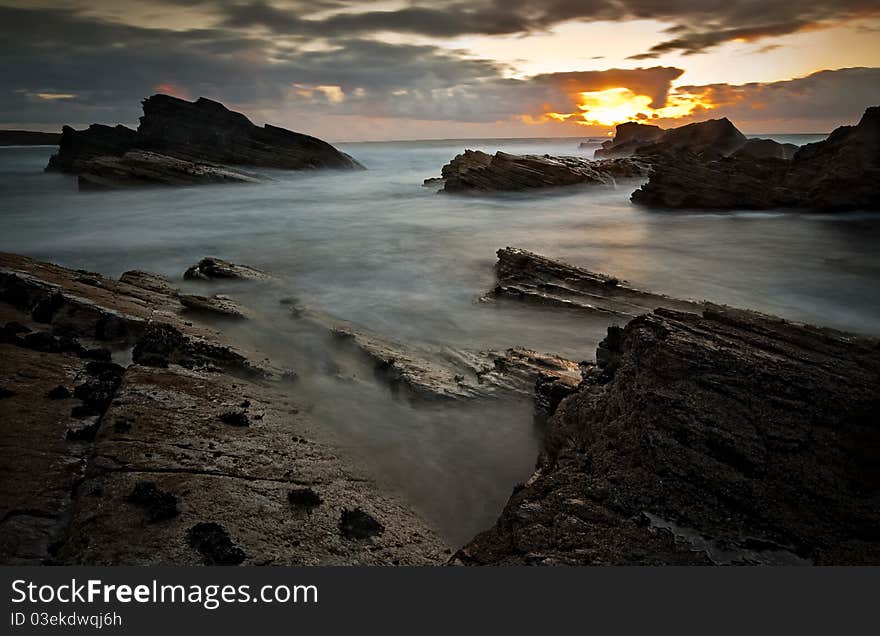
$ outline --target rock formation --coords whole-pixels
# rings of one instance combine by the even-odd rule
[[[493,156],[480,151],[466,150],[463,154],[458,155],[442,168],[443,187],[440,191],[457,193],[478,192],[513,191],[583,184],[614,186],[618,179],[638,178],[646,174],[647,166],[631,159],[622,159],[603,161],[593,161],[578,157],[555,157],[547,155],[513,155],[498,151]]]
[[[78,185],[81,190],[111,189],[121,187],[154,185],[175,186],[183,186],[213,183],[258,183],[263,180],[257,176],[221,166],[204,163],[195,163],[148,151],[133,150],[127,152],[120,157],[106,156],[97,156],[75,162],[75,170],[78,174]]]
[[[867,109],[857,126],[838,127],[826,140],[800,147],[790,161],[743,152],[713,160],[686,152],[680,153],[667,160],[652,158],[653,169],[649,181],[631,195],[634,203],[657,208],[746,209],[794,208],[831,211],[880,209],[880,106]],[[650,152],[647,148],[638,152]]]
[[[325,442],[322,432],[284,390],[281,372],[266,363],[258,352],[238,349],[220,331],[185,314],[175,289],[163,278],[141,272],[128,272],[118,281],[9,254],[0,254],[0,343],[4,373],[0,381],[0,414],[5,438],[0,456],[0,564],[178,565],[221,564],[427,564],[445,562],[450,553],[429,527],[395,498],[384,493],[347,458]],[[349,509],[361,510],[382,526],[383,531],[353,540],[339,528],[340,514]],[[315,494],[306,507],[292,505],[291,493],[307,487]]]
[[[601,148],[595,150],[594,157],[598,159],[627,157],[632,156],[639,147],[655,142],[664,135],[665,130],[657,126],[632,122],[626,122],[617,126],[615,135],[613,139],[604,141]]]
[[[331,168],[340,169],[363,168],[358,162],[320,139],[272,126],[255,127],[244,115],[229,110],[220,103],[203,98],[192,102],[161,94],[143,100],[144,113],[137,131],[121,126],[112,127],[96,124],[83,131],[77,131],[67,126],[63,127],[58,153],[51,157],[47,169],[79,175],[83,186],[111,187],[149,184],[168,185],[227,182],[254,182],[259,176],[228,168],[234,166],[291,170]]]
[[[690,311],[698,311],[702,305],[694,302],[686,301],[636,289],[615,278],[569,265],[520,249],[508,247],[497,251],[498,260],[495,266],[497,286],[487,294],[486,299],[506,298],[558,307],[583,312],[630,318],[661,307]]]
[[[189,280],[267,280],[271,277],[267,273],[252,267],[237,264],[214,257],[205,257],[184,272],[183,278]]]
[[[465,400],[506,396],[513,394],[533,397],[537,380],[543,376],[545,383],[559,383],[550,392],[558,392],[562,386],[575,387],[581,380],[581,368],[578,363],[547,353],[542,353],[519,347],[513,347],[503,351],[480,351],[398,343],[324,314],[297,307],[293,317],[313,325],[329,334],[328,352],[354,352],[372,371],[375,376],[384,382],[399,396],[414,402],[441,400]],[[344,360],[337,357],[331,360],[338,376],[354,381],[360,375],[357,364],[347,369]]]
[[[623,328],[612,327],[596,353],[597,365],[573,395],[564,398],[547,424],[544,450],[534,476],[515,490],[495,526],[481,534],[458,552],[452,562],[475,565],[568,564],[880,564],[880,421],[880,347],[876,341],[725,307],[709,306],[701,314],[661,309],[633,320]]]

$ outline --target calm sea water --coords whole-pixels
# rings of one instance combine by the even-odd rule
[[[475,300],[493,284],[494,251],[510,244],[623,278],[654,291],[757,309],[794,319],[880,336],[880,216],[863,213],[820,215],[769,212],[726,214],[644,211],[628,203],[633,182],[614,189],[573,189],[538,194],[479,197],[446,197],[420,185],[424,178],[439,175],[441,166],[465,147],[494,151],[592,155],[571,140],[473,140],[469,141],[340,144],[369,168],[365,172],[296,174],[276,173],[268,184],[78,193],[72,177],[42,172],[52,148],[0,148],[0,249],[116,276],[128,269],[146,269],[175,277],[203,255],[214,255],[274,271],[301,303],[403,342],[480,349],[519,345],[588,360],[609,323],[527,307],[479,303]],[[539,440],[527,403],[418,408],[394,399],[381,385],[364,382],[352,387],[324,374],[314,361],[319,344],[285,315],[274,297],[247,296],[259,315],[240,336],[270,349],[273,357],[305,372],[295,395],[334,436],[457,544],[493,522],[514,484],[529,476]],[[818,138],[776,136],[777,140],[804,143]]]

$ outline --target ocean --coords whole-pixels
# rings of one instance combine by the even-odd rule
[[[420,184],[464,148],[521,153],[592,156],[592,149],[578,149],[577,140],[474,140],[337,144],[369,168],[364,172],[274,173],[267,184],[79,193],[74,177],[42,172],[53,147],[0,147],[0,249],[113,276],[134,268],[176,277],[206,254],[258,267],[276,274],[298,303],[402,343],[483,350],[520,346],[589,361],[610,322],[508,303],[481,303],[479,297],[493,286],[494,251],[505,246],[519,247],[624,279],[645,289],[693,299],[705,299],[870,335],[880,335],[880,216],[864,213],[821,215],[788,212],[734,213],[647,211],[634,207],[627,198],[638,183],[620,183],[617,189],[573,188],[550,192],[469,197],[444,196]],[[277,301],[240,287],[230,290],[254,309],[255,319],[237,328],[238,336],[300,372],[301,381],[290,397],[310,413],[334,440],[364,461],[364,466],[430,520],[453,545],[492,525],[514,484],[529,477],[541,439],[527,399],[460,405],[414,405],[399,399],[367,373],[354,385],[328,372],[317,342]],[[772,135],[777,141],[810,142],[822,137]]]

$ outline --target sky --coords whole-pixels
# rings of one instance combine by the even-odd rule
[[[0,0],[0,128],[59,130],[63,123],[79,127],[95,122],[136,126],[142,98],[160,92],[190,99],[205,96],[246,114],[257,124],[270,123],[335,141],[501,137],[607,136],[622,121],[640,121],[668,127],[726,115],[745,133],[822,133],[856,121],[867,106],[880,104],[880,0],[356,0]]]

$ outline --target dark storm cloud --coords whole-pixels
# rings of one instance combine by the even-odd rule
[[[732,40],[753,41],[880,15],[880,4],[875,0],[806,0],[794,2],[788,0],[559,0],[536,3],[531,0],[489,0],[470,2],[434,2],[422,5],[414,4],[395,10],[369,11],[367,3],[351,3],[362,8],[356,13],[340,13],[320,19],[303,19],[301,6],[255,0],[243,3],[222,3],[217,6],[224,26],[237,28],[260,27],[279,33],[315,37],[332,37],[386,31],[441,37],[476,34],[492,35],[537,32],[567,20],[600,21],[620,21],[638,19],[652,19],[674,24],[667,32],[671,37],[632,57],[639,59],[653,58],[668,52],[698,53]]]

